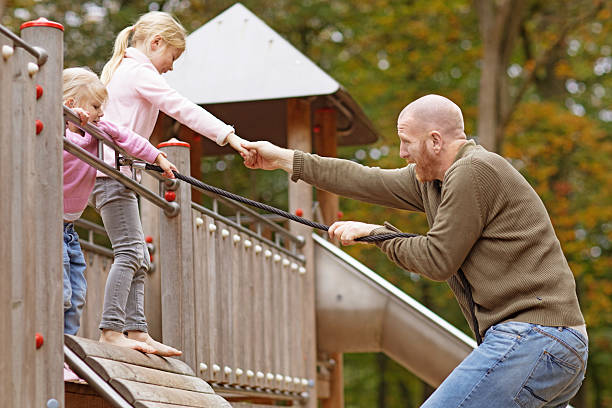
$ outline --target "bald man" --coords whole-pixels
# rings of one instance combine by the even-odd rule
[[[254,155],[246,167],[268,169],[282,168],[290,174],[293,181],[302,180],[324,190],[355,199],[399,209],[425,212],[430,228],[426,235],[409,238],[396,238],[375,244],[394,262],[406,270],[417,273],[436,281],[447,281],[480,344],[446,379],[422,407],[564,407],[577,392],[584,377],[588,352],[586,327],[577,299],[573,275],[566,261],[544,205],[528,182],[503,158],[466,139],[462,111],[449,99],[436,95],[427,95],[407,105],[400,114],[397,123],[401,157],[409,163],[406,167],[390,170],[363,166],[351,161],[319,156],[281,148],[264,141],[244,144]],[[333,223],[328,234],[346,244],[353,244],[358,237],[399,232],[394,226],[348,221]]]

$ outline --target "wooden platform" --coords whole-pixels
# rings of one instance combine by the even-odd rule
[[[203,380],[195,376],[190,367],[180,360],[173,358],[166,358],[116,346],[104,344],[96,341],[69,335],[65,335],[65,345],[71,350],[116,391],[131,405],[138,408],[231,408],[230,404],[220,396],[215,394],[212,388]]]

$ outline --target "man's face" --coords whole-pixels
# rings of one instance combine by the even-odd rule
[[[432,181],[436,179],[435,165],[436,161],[436,157],[432,149],[431,142],[425,133],[419,130],[417,126],[412,126],[413,120],[404,120],[398,124],[398,134],[400,141],[400,157],[404,159],[409,163],[415,163],[415,168],[417,179],[421,182],[425,182]]]

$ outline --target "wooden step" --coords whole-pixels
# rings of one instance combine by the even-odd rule
[[[74,336],[65,335],[65,344],[98,375],[122,396],[132,406],[142,408],[231,408],[230,404],[220,396],[215,393],[209,384],[194,375],[193,370],[182,361],[175,358],[168,358],[144,353],[134,350]]]

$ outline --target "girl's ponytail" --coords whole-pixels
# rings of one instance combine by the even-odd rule
[[[103,84],[108,85],[114,73],[120,64],[124,56],[125,52],[129,45],[130,36],[134,29],[134,26],[130,26],[123,29],[118,35],[115,41],[112,58],[107,62],[102,71],[100,78]]]

